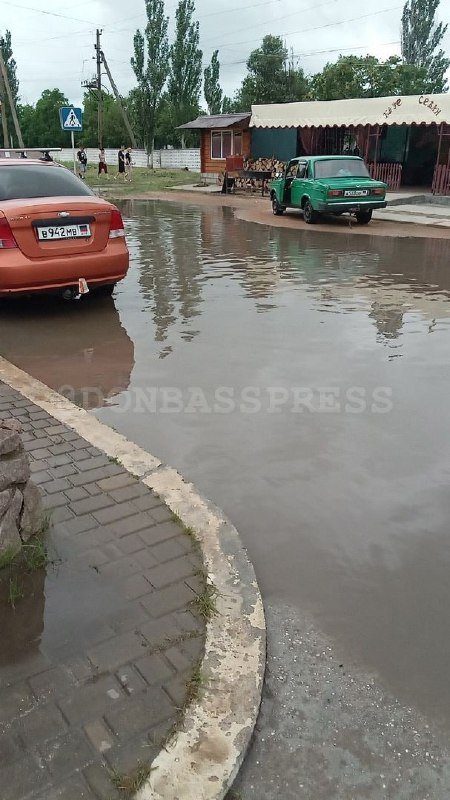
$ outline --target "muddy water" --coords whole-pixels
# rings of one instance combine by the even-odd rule
[[[14,305],[0,318],[0,351],[4,356],[88,406],[102,419],[179,469],[225,510],[239,529],[253,561],[267,602],[284,602],[312,613],[317,624],[353,658],[378,673],[400,698],[450,727],[450,491],[449,343],[450,339],[450,245],[446,241],[369,237],[313,233],[299,221],[298,232],[236,222],[230,209],[137,202],[125,206],[133,261],[131,272],[112,301],[90,301],[82,305]]]

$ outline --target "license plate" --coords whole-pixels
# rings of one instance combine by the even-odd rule
[[[37,232],[38,240],[43,241],[88,238],[91,236],[91,229],[89,224],[75,224],[71,225],[51,226],[38,227]]]
[[[364,197],[368,195],[369,194],[369,190],[365,189],[363,190],[345,190],[344,192],[344,196],[347,197]]]

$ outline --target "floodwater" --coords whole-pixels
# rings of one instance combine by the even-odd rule
[[[0,354],[95,411],[97,416],[181,471],[226,512],[237,527],[253,561],[266,603],[282,603],[311,614],[316,624],[352,658],[377,674],[398,697],[450,729],[450,409],[450,244],[448,240],[369,237],[312,232],[299,220],[298,232],[235,221],[231,208],[204,208],[191,204],[129,202],[124,204],[133,266],[112,300],[89,298],[82,304],[16,303],[1,312]]]

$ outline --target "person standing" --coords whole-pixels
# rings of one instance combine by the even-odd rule
[[[130,182],[131,182],[132,160],[132,151],[131,147],[128,147],[125,152],[125,164],[126,180]]]
[[[125,147],[123,144],[118,152],[118,172],[116,178],[121,176],[124,181],[126,177],[125,164]]]
[[[98,176],[100,176],[103,172],[108,178],[108,171],[106,159],[105,152],[104,148],[100,148],[99,155],[98,172]]]
[[[84,146],[81,146],[77,154],[78,165],[78,169],[79,177],[84,181],[86,177],[87,168],[87,164],[88,160],[86,151]]]

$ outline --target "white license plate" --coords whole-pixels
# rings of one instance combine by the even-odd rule
[[[91,234],[90,224],[76,224],[74,225],[48,226],[38,227],[37,230],[38,239],[42,241],[59,240],[70,239],[89,238]]]
[[[344,196],[347,197],[364,197],[368,195],[369,194],[369,190],[345,190],[344,192]]]

